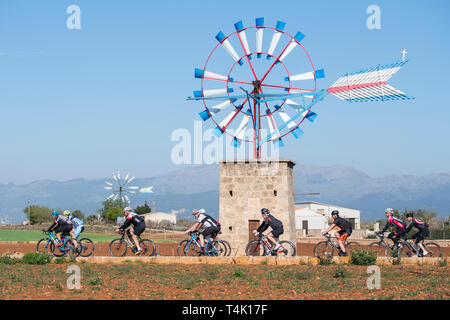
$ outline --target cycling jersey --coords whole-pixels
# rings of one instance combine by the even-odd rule
[[[59,214],[61,215],[57,215],[54,221],[54,222],[48,229],[49,232],[55,229],[55,228],[58,224],[58,228],[63,226],[66,227],[73,227],[73,225],[68,216],[63,215]]]
[[[400,231],[404,231],[406,227],[406,225],[404,221],[391,215],[390,215],[387,223],[382,231],[383,232],[385,232],[390,226],[394,226],[394,227],[397,232]]]
[[[75,228],[81,226],[85,225],[84,224],[84,222],[78,218],[71,215],[69,215],[69,220],[71,221]]]
[[[269,226],[273,229],[275,230],[276,229],[283,228],[283,223],[279,220],[274,217],[273,217],[270,213],[266,219],[264,219],[264,220],[260,226],[258,227],[257,232],[260,233],[264,232]]]
[[[144,218],[133,212],[130,212],[126,217],[125,221],[121,227],[118,228],[121,229],[125,229],[131,225],[136,226],[140,224],[145,224],[145,222]]]
[[[198,219],[197,217],[197,222],[202,224],[205,228],[207,228],[211,227],[218,228],[218,224],[216,220],[212,217],[208,215],[203,214],[199,214]]]
[[[340,228],[340,231],[344,231],[344,233],[348,233],[349,235],[352,231],[352,227],[351,223],[344,219],[340,217],[336,217],[338,218],[334,219],[333,224]]]
[[[428,227],[426,223],[418,219],[414,218],[413,218],[411,222],[407,228],[406,229],[406,233],[407,233],[413,228],[411,227],[415,227],[421,231],[427,231],[428,229]]]

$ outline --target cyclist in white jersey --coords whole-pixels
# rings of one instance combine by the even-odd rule
[[[212,217],[206,214],[205,209],[193,210],[193,214],[196,220],[196,223],[184,232],[187,234],[192,231],[197,230],[203,226],[206,228],[199,234],[199,240],[202,251],[204,251],[205,242],[205,238],[216,232],[218,233],[220,231],[220,227],[217,221]]]

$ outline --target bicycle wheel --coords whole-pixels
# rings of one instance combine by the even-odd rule
[[[280,241],[280,247],[281,248],[277,249],[277,255],[280,256],[296,256],[296,249],[294,245],[289,241],[285,241]]]
[[[120,257],[125,256],[127,252],[128,247],[124,239],[120,238],[118,238],[113,240],[112,240],[109,245],[109,249],[111,256]]]
[[[141,250],[142,253],[140,254],[143,256],[153,256],[155,253],[155,245],[153,241],[148,239],[141,239],[140,238],[139,243]]]
[[[56,257],[61,257],[65,255],[66,255],[66,251],[65,251],[63,246],[62,245],[57,247],[56,246],[54,242],[50,242],[50,250],[52,254]]]
[[[246,247],[245,252],[247,256],[264,256],[267,254],[265,246],[261,242],[257,240],[253,240],[248,243]]]
[[[226,246],[223,242],[217,240],[212,243],[212,246],[209,242],[206,247],[207,251],[213,251],[208,255],[217,256],[226,256],[227,251],[227,247]]]
[[[218,240],[223,243],[225,244],[223,245],[225,245],[227,249],[226,252],[226,256],[230,256],[231,252],[231,246],[228,241],[224,240]]]
[[[346,251],[348,254],[352,254],[352,252],[358,252],[358,253],[363,251],[362,248],[362,246],[357,242],[349,242],[345,244]]]
[[[78,241],[78,242],[81,249],[80,256],[84,257],[88,257],[92,255],[94,251],[95,247],[93,241],[88,238],[83,238]]]
[[[409,247],[410,246],[405,245],[400,248],[398,248],[397,253],[398,257],[405,258],[411,257],[412,255],[411,251]]]
[[[367,247],[368,252],[372,253],[374,256],[378,256],[382,257],[383,256],[387,256],[387,247],[379,242],[374,242],[370,244],[369,243],[368,249]]]
[[[44,239],[40,239],[37,244],[36,249],[37,252],[51,253],[51,248],[50,246],[51,242],[49,242],[49,238],[42,238]]]
[[[188,241],[189,243],[189,240],[183,240],[181,241],[180,241],[177,247],[177,252],[178,256],[185,256],[184,250],[183,252],[185,246]]]
[[[182,252],[183,252],[185,256],[199,256],[201,252],[201,248],[193,241],[186,240],[186,241],[183,247]]]
[[[80,243],[76,239],[72,239],[70,240],[68,240],[65,245],[66,253],[69,257],[77,257],[79,256],[81,251],[78,250],[79,247],[80,249]],[[74,240],[77,242],[77,247],[76,247],[72,244],[72,240]]]
[[[314,257],[333,257],[334,253],[334,248],[329,242],[325,241],[321,241],[314,246],[313,253]]]
[[[428,242],[430,243],[423,243],[424,246],[428,253],[425,257],[442,257],[442,252],[441,248],[438,244],[433,242]]]

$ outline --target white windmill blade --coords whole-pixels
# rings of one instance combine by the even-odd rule
[[[235,23],[235,28],[237,32],[245,52],[245,54],[248,54],[252,51],[250,51],[246,35],[242,21],[238,21],[240,22]],[[249,57],[250,60],[251,58],[251,56],[247,56]]]
[[[131,186],[129,187],[128,188],[128,189],[135,190],[136,190],[140,188],[136,186]]]
[[[117,172],[117,178],[119,183],[121,183],[120,172]]]
[[[287,23],[280,21],[278,21],[275,28],[274,32],[269,49],[268,53],[267,60],[269,60],[273,54],[277,45],[282,34],[282,31]]]
[[[110,186],[105,186],[104,189],[107,190],[112,190],[112,187]]]
[[[128,181],[125,183],[128,183],[135,179],[135,177],[133,176],[131,177],[130,177]]]
[[[232,105],[232,102],[236,101],[236,99],[232,99],[223,102],[211,107],[208,107],[208,109],[211,113],[215,114],[227,108]]]
[[[114,193],[110,195],[107,199],[111,199],[115,197],[117,195]]]
[[[208,78],[222,80],[226,81],[232,78],[216,73],[209,71],[196,68],[194,74],[196,78]]]
[[[273,125],[272,120],[269,116],[265,117],[267,118],[268,127],[269,127],[270,134],[273,134],[275,130]],[[272,136],[273,139],[277,139],[280,138],[279,132],[277,131],[274,136]]]
[[[288,45],[283,52],[278,60],[281,61],[283,61],[286,57],[298,44],[304,37],[304,36],[301,32],[297,32],[297,33],[293,39],[292,38]]]
[[[124,179],[124,184],[126,184],[129,177],[129,172]]]
[[[261,56],[262,49],[264,26],[264,18],[256,18],[256,28],[257,26],[256,33],[256,44],[257,58],[260,58]]]
[[[131,176],[128,174],[126,179],[124,181],[124,185],[127,184],[135,178],[134,176]]]
[[[130,200],[128,196],[126,195],[124,195],[125,199],[126,199],[127,203],[130,203]]]
[[[221,45],[227,52],[239,65],[243,65],[243,63],[240,59],[239,55],[238,55],[228,39],[226,39],[226,38],[222,31],[220,31],[216,36],[217,41],[218,41]]]
[[[113,184],[107,181],[105,183],[110,186],[113,186]]]
[[[294,120],[290,121],[291,119],[291,118],[288,114],[283,111],[279,110],[281,111],[278,111],[279,116],[280,116],[284,123],[287,123],[287,127],[290,129],[292,129],[297,126],[297,124]],[[303,131],[298,127],[292,131],[292,135],[297,139],[299,136],[303,134]]]
[[[114,181],[117,181],[117,178],[115,173],[112,173],[112,178],[113,176]]]
[[[313,72],[309,72],[298,74],[292,75],[289,77],[285,77],[285,81],[294,81],[309,80],[313,80],[316,78],[318,79],[325,78],[325,76],[324,69],[318,69]]]

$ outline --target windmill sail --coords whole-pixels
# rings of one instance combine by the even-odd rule
[[[349,73],[339,78],[327,91],[341,99],[351,102],[382,101],[388,100],[413,99],[403,92],[387,84],[387,82],[394,74],[400,70],[407,61],[408,60],[388,64],[376,66],[372,68],[362,70],[355,72]]]

